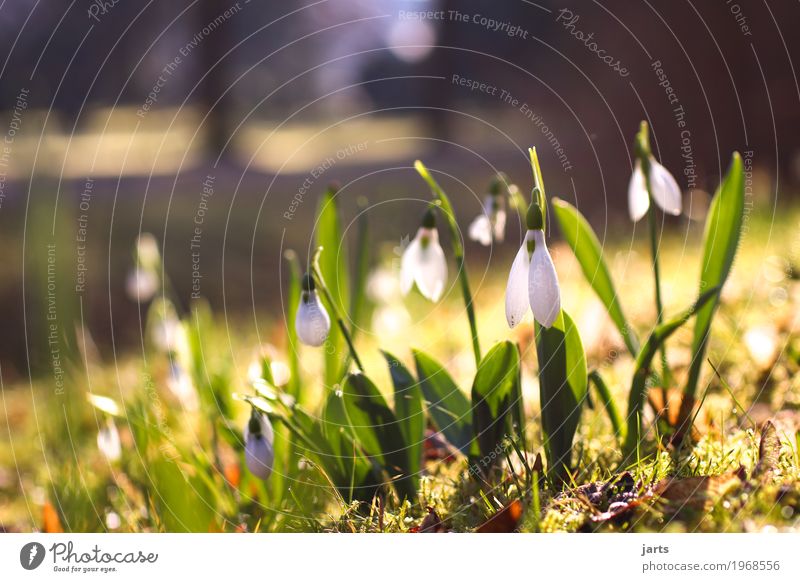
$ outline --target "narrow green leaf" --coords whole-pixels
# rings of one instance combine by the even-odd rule
[[[394,395],[395,415],[398,421],[405,440],[408,453],[408,470],[411,475],[416,475],[420,472],[425,432],[425,419],[423,399],[420,385],[404,365],[396,358],[387,352],[382,352],[387,361],[394,388]]]
[[[559,484],[567,482],[572,453],[572,442],[577,429],[582,406],[587,394],[587,370],[584,349],[577,328],[568,314],[563,310],[550,329],[536,325],[536,339],[539,368],[541,412],[545,449],[548,459],[548,471],[555,482]]]
[[[317,209],[316,246],[326,249],[319,257],[319,269],[339,313],[347,313],[347,307],[349,283],[347,265],[347,255],[337,206],[336,189],[330,186],[321,197]],[[336,326],[332,326],[324,349],[325,371],[324,377],[326,386],[331,387],[342,379],[344,362],[348,361],[348,354],[340,329]]]
[[[580,266],[585,277],[603,304],[622,337],[631,355],[635,358],[639,348],[637,337],[625,318],[609,269],[603,257],[601,244],[587,220],[574,206],[558,198],[553,198],[552,203],[555,217],[566,241],[572,250]]]
[[[716,286],[718,290],[716,296],[697,312],[692,347],[693,356],[684,393],[694,396],[703,362],[712,320],[719,303],[719,295],[731,269],[739,243],[743,221],[745,192],[743,163],[740,155],[735,151],[728,172],[713,198],[705,228],[703,261],[701,266],[700,283],[700,292]]]
[[[362,208],[357,219],[356,256],[355,268],[350,298],[350,307],[349,312],[352,323],[351,328],[351,334],[353,339],[364,325],[369,311],[366,290],[367,280],[369,273],[370,253],[369,230],[366,210],[365,212]]]
[[[458,449],[466,453],[470,446],[472,439],[472,419],[469,401],[444,368],[430,356],[418,350],[412,350],[422,391],[427,407],[430,418],[438,430],[442,432],[447,440]]]
[[[299,403],[301,394],[300,385],[299,345],[295,325],[295,315],[298,309],[301,295],[301,268],[296,254],[292,251],[286,251],[285,258],[289,266],[289,275],[286,325],[287,331],[287,357],[289,364],[290,377],[287,389],[288,393]]]
[[[481,457],[481,469],[489,468],[503,458],[502,440],[511,433],[512,426],[516,423],[513,410],[521,404],[515,400],[520,393],[520,358],[516,345],[508,341],[497,343],[487,354],[480,364],[472,386],[473,430]]]
[[[647,391],[649,387],[647,383],[651,373],[652,361],[659,349],[668,338],[718,294],[718,288],[714,288],[703,293],[691,307],[680,315],[659,325],[655,328],[642,347],[636,359],[627,412],[627,428],[623,452],[626,459],[632,456],[643,436],[641,418]]]

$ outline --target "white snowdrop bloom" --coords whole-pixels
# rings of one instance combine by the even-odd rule
[[[439,300],[444,290],[447,278],[447,266],[445,256],[440,244],[433,211],[429,210],[426,214],[421,225],[414,238],[405,250],[401,260],[400,287],[403,295],[407,295],[415,284],[422,295],[429,300],[435,302]]]
[[[528,225],[529,229],[512,265],[507,285],[506,296],[506,315],[508,324],[512,329],[522,320],[530,307],[537,322],[547,328],[551,327],[560,313],[560,289],[554,265],[546,245],[542,224],[541,210],[534,204],[529,212]]]
[[[681,214],[682,208],[682,196],[680,188],[672,174],[651,155],[648,160],[649,172],[649,180],[653,198],[658,206],[666,213],[677,216]],[[650,201],[646,185],[645,174],[640,160],[636,159],[634,170],[630,180],[628,190],[629,212],[632,221],[636,222],[646,214],[649,208]]]
[[[143,268],[148,269],[156,269],[159,267],[161,258],[157,242],[154,236],[149,233],[143,233],[137,237],[136,246],[136,256],[138,265]]]
[[[114,462],[120,459],[121,455],[121,446],[119,433],[112,419],[108,418],[106,422],[105,426],[101,427],[97,435],[97,442],[98,448],[108,461]]]
[[[313,279],[310,275],[306,274],[303,280],[303,289],[299,306],[296,314],[295,325],[298,337],[302,343],[314,347],[319,347],[325,342],[330,331],[331,322],[328,314],[316,292]]]
[[[265,414],[253,408],[249,422],[244,432],[245,452],[245,458],[246,464],[251,473],[262,480],[268,479],[272,472],[274,460],[274,436],[272,426]]]
[[[482,246],[490,246],[493,241],[502,243],[504,239],[506,219],[505,201],[499,194],[489,194],[484,198],[483,213],[476,217],[470,225],[468,234],[470,239],[480,243]]]
[[[151,338],[153,343],[157,350],[163,353],[170,353],[177,352],[187,344],[186,331],[178,318],[171,314],[166,314],[153,322],[151,330]]]
[[[158,290],[160,282],[157,273],[150,269],[136,267],[129,272],[126,281],[126,291],[129,298],[133,301],[144,303],[152,299]]]
[[[401,297],[399,286],[395,272],[391,269],[383,267],[379,267],[371,271],[367,279],[366,290],[367,295],[374,303],[387,303]]]
[[[170,366],[170,373],[167,382],[167,387],[172,393],[188,411],[196,411],[199,407],[199,400],[197,391],[189,375],[185,370],[183,366],[176,362],[172,362]]]

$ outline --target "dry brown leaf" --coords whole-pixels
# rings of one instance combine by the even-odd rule
[[[720,475],[678,478],[665,478],[656,485],[654,491],[658,497],[668,502],[677,511],[686,508],[703,511],[710,510],[719,499],[741,486],[742,482],[736,471]]]
[[[505,506],[487,520],[476,529],[476,533],[510,533],[517,530],[523,513],[523,505],[519,500],[515,500]]]
[[[420,525],[409,530],[412,533],[446,533],[446,527],[438,514],[433,507],[427,507],[428,515],[426,515]]]
[[[762,429],[759,450],[759,460],[753,472],[753,477],[765,479],[772,477],[778,467],[781,445],[776,428],[771,421],[766,421]]]

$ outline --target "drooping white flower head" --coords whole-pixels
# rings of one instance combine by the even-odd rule
[[[114,462],[120,459],[121,455],[121,445],[119,433],[115,424],[111,418],[108,418],[105,425],[99,429],[97,436],[97,444],[100,451],[106,458],[110,462]]]
[[[447,266],[445,256],[439,241],[433,210],[429,209],[426,213],[421,225],[414,238],[405,250],[401,260],[400,287],[403,295],[407,295],[415,284],[423,296],[429,300],[435,302],[439,300],[445,288],[447,277]]]
[[[302,343],[314,347],[319,347],[325,342],[330,331],[330,318],[326,310],[316,292],[313,277],[307,273],[303,278],[301,300],[296,314],[295,325],[298,337]]]
[[[145,303],[154,297],[158,290],[159,284],[159,279],[157,274],[151,269],[144,269],[140,267],[135,267],[129,273],[126,279],[126,291],[129,298],[133,301],[141,303]]]
[[[648,159],[649,173],[649,180],[653,198],[656,203],[665,213],[677,216],[681,214],[682,208],[681,190],[675,179],[665,167],[656,161],[651,154]],[[647,212],[650,205],[650,197],[647,191],[647,183],[644,170],[640,159],[637,158],[628,188],[629,213],[632,221],[639,221]]]
[[[170,364],[169,375],[167,379],[167,386],[170,391],[178,400],[185,409],[190,412],[198,410],[199,406],[199,396],[196,388],[189,374],[182,363],[177,360],[181,359],[179,354],[174,354],[174,359]]]
[[[479,243],[484,246],[489,246],[494,242],[502,243],[504,239],[506,218],[505,201],[499,194],[489,194],[484,199],[484,206],[483,213],[476,217],[470,225],[469,230],[469,238]]]
[[[265,414],[254,408],[244,433],[245,455],[245,461],[250,473],[263,480],[267,480],[272,472],[274,460],[274,434],[271,424]]]
[[[506,298],[506,314],[508,325],[512,328],[519,324],[530,307],[537,322],[545,328],[551,327],[560,313],[560,289],[555,268],[544,238],[542,210],[538,205],[535,196],[528,213],[528,231],[512,265],[507,285]]]

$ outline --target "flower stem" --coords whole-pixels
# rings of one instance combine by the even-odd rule
[[[661,292],[659,257],[659,247],[657,223],[655,204],[652,194],[649,173],[650,168],[649,159],[645,158],[641,160],[644,173],[646,187],[650,201],[648,211],[648,225],[650,234],[651,254],[655,288],[655,297],[657,313],[656,318],[657,324],[661,324],[663,320],[663,304]],[[662,379],[663,387],[666,389],[669,382],[670,374],[666,353],[666,348],[663,344],[661,347]]]
[[[442,214],[444,214],[451,233],[451,245],[457,265],[460,284],[471,332],[472,346],[477,367],[480,365],[481,355],[473,300],[469,284],[464,255],[464,251],[453,209],[448,197],[432,176],[426,167],[421,161],[417,160],[414,165],[419,174],[428,184],[439,203]]]
[[[364,367],[357,353],[350,333],[346,325],[337,305],[334,301],[326,285],[321,273],[318,262],[319,256],[324,247],[319,246],[313,259],[311,268],[316,286],[321,291],[333,314],[347,344],[351,356],[360,372],[364,372]]]

